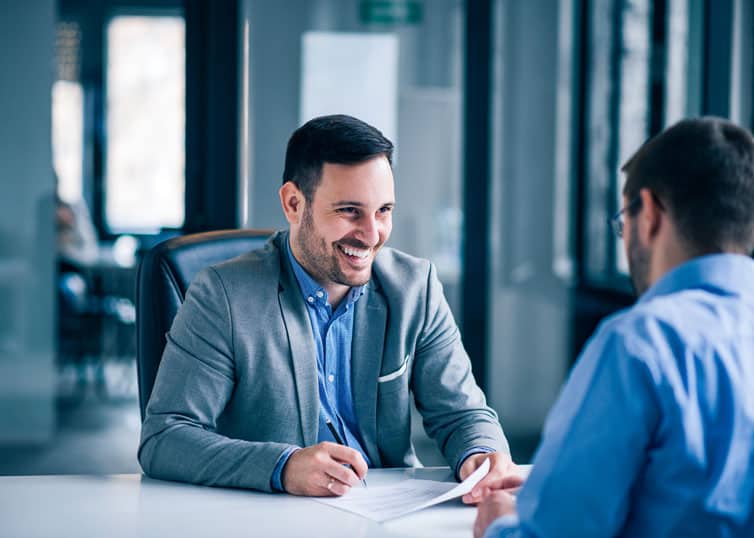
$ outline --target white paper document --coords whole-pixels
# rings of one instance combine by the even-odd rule
[[[344,496],[332,498],[313,498],[313,500],[380,522],[400,517],[419,510],[465,495],[488,473],[490,465],[488,459],[479,468],[460,484],[427,480],[407,479],[396,484],[361,488],[353,488]]]

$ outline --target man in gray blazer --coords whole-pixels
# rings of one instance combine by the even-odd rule
[[[366,476],[368,467],[418,466],[411,440],[410,399],[412,394],[427,431],[437,443],[458,478],[464,478],[489,457],[493,469],[475,491],[514,472],[508,446],[497,418],[473,378],[469,361],[433,266],[428,262],[383,246],[391,233],[394,190],[391,163],[393,145],[375,128],[350,116],[330,116],[313,119],[294,132],[288,144],[280,201],[291,229],[275,234],[264,248],[208,268],[196,276],[172,326],[143,424],[138,458],[145,473],[156,478],[305,495],[340,495]]]

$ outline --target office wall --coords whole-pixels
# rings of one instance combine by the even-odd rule
[[[48,439],[54,430],[53,390],[54,386],[54,350],[53,343],[54,299],[54,210],[51,147],[51,90],[54,62],[55,0],[3,0],[0,4],[0,70],[2,77],[0,84],[0,442],[36,442]]]

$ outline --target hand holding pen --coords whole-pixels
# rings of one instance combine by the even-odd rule
[[[326,419],[326,424],[331,433],[338,444],[342,446],[348,446],[343,440],[340,436],[337,430],[329,419]],[[364,478],[361,481],[364,487],[368,487]]]
[[[295,450],[289,457],[283,468],[281,479],[283,488],[287,493],[295,495],[320,496],[342,495],[348,492],[361,478],[366,476],[368,470],[366,462],[359,451],[341,444],[329,442],[321,442],[315,445]]]

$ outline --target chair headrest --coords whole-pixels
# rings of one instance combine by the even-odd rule
[[[137,369],[139,392],[139,402],[142,420],[157,372],[166,341],[165,337],[195,275],[204,268],[262,247],[273,231],[269,230],[225,230],[187,235],[170,239],[155,246],[144,255],[140,264],[137,279],[136,309],[137,341]]]

